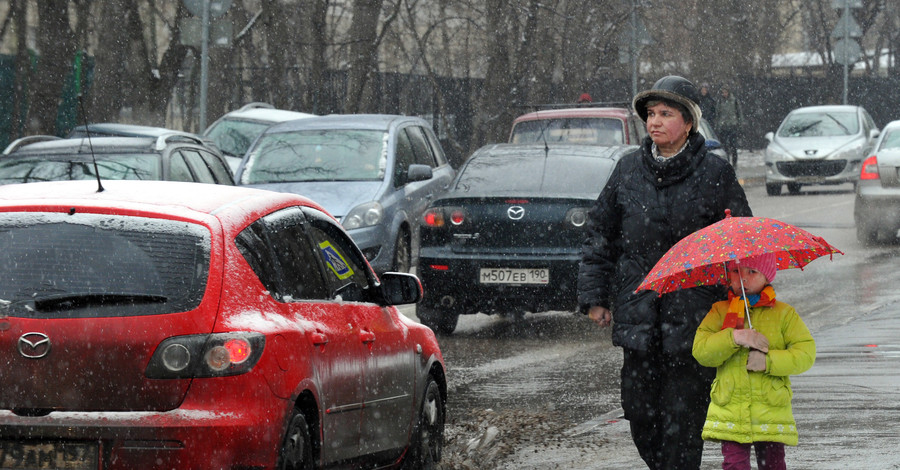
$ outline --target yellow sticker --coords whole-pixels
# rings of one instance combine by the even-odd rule
[[[325,259],[326,263],[335,275],[342,280],[348,278],[354,274],[353,270],[343,257],[329,241],[322,241],[319,245],[321,251]]]

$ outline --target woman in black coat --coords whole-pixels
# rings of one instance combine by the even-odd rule
[[[696,329],[714,301],[726,299],[724,287],[699,287],[661,295],[651,291],[634,291],[662,255],[682,237],[724,218],[726,208],[735,216],[752,216],[743,188],[738,182],[733,168],[724,160],[706,151],[704,138],[696,131],[700,121],[699,94],[692,82],[677,76],[667,76],[634,98],[633,107],[646,124],[648,133],[640,149],[622,157],[590,213],[589,238],[585,241],[578,281],[579,308],[603,328],[613,323],[612,343],[623,348],[621,399],[639,453],[650,469],[699,469],[703,445],[701,431],[709,401],[709,389],[716,370],[702,367],[692,358],[691,347]]]

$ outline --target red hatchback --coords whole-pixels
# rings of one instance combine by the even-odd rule
[[[341,466],[428,468],[440,459],[445,416],[446,384],[442,355],[432,331],[401,315],[393,305],[418,302],[423,292],[416,276],[389,272],[378,279],[342,227],[320,207],[304,197],[240,187],[167,182],[103,181],[103,192],[91,181],[0,186],[0,468],[134,469],[138,468],[293,469]]]

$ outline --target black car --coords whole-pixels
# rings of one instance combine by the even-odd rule
[[[425,289],[425,297],[416,310],[419,320],[439,333],[452,334],[460,314],[495,313],[518,316],[524,313],[576,309],[576,282],[581,246],[586,236],[587,212],[600,193],[620,157],[637,147],[631,146],[612,147],[560,144],[550,147],[542,145],[495,144],[480,148],[464,164],[449,191],[430,205],[421,224],[418,272]]]
[[[217,150],[206,146],[202,138],[178,132],[161,134],[157,137],[108,137],[59,139],[47,136],[33,136],[20,139],[9,145],[0,157],[0,184],[89,179],[96,179],[95,164],[102,179],[121,180],[165,180],[234,185],[234,179],[228,164]]]

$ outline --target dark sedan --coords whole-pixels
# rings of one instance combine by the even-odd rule
[[[581,245],[586,236],[587,212],[600,193],[619,158],[636,146],[613,147],[560,144],[548,148],[542,145],[495,144],[480,148],[466,162],[448,193],[430,204],[421,226],[419,274],[425,288],[425,297],[417,309],[417,316],[424,324],[443,334],[453,333],[460,314],[493,313],[518,316],[525,313],[576,308],[576,281]]]

